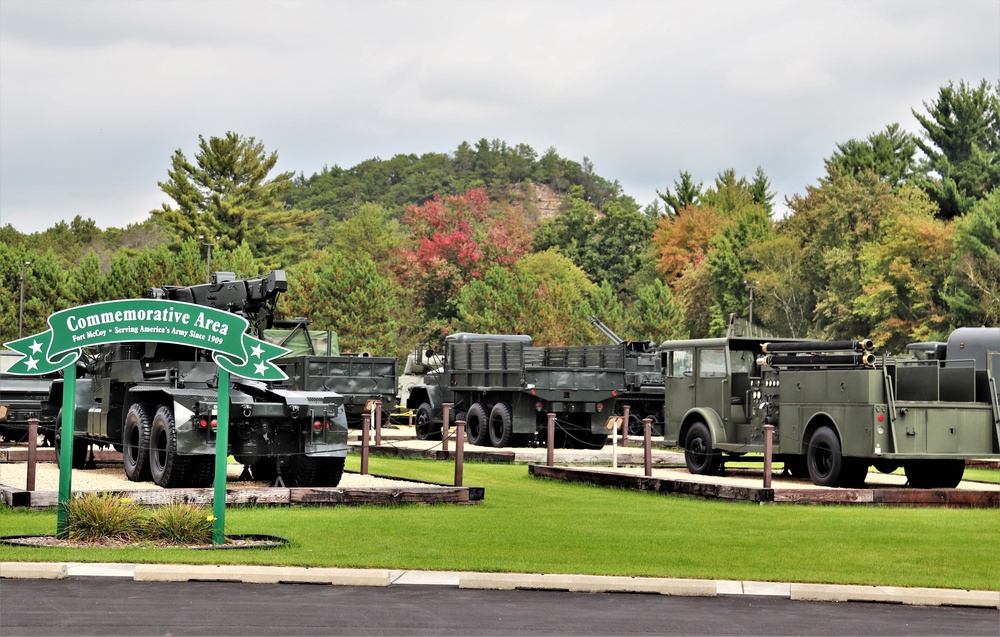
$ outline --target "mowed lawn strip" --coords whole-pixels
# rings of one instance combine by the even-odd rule
[[[790,506],[713,502],[532,478],[524,465],[465,464],[464,485],[486,487],[485,501],[475,506],[432,505],[337,507],[232,507],[227,510],[227,534],[272,534],[290,539],[291,546],[271,550],[105,549],[28,548],[0,545],[0,561],[28,561],[232,563],[425,570],[562,573],[929,587],[992,590],[1000,579],[1000,557],[994,549],[1000,539],[1000,514],[997,510],[847,506]],[[372,457],[371,473],[448,483],[453,480],[454,466],[446,462]],[[55,512],[15,511],[0,509],[0,525],[4,535],[51,534],[55,528]],[[350,456],[347,469],[359,469],[358,456]]]

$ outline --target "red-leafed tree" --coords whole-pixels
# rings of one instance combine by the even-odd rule
[[[403,222],[410,234],[410,247],[402,251],[398,274],[401,282],[413,292],[417,301],[425,310],[427,318],[449,322],[457,315],[456,304],[458,294],[469,281],[481,278],[490,267],[497,266],[508,268],[529,250],[532,226],[522,205],[503,201],[491,201],[484,188],[477,188],[460,195],[436,196],[422,205],[408,207]]]

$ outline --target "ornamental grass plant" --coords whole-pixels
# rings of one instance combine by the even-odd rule
[[[83,542],[95,542],[103,540],[128,541],[135,541],[143,535],[144,519],[142,510],[129,498],[107,493],[87,493],[72,497],[67,504],[66,531],[68,539]]]
[[[66,533],[68,540],[91,543],[112,542],[152,542],[176,545],[206,544],[211,542],[214,517],[206,508],[184,503],[178,503],[149,508],[136,504],[132,499],[109,493],[82,493],[72,497],[67,504]]]
[[[150,540],[167,542],[173,544],[206,544],[212,542],[212,534],[214,517],[203,508],[184,503],[174,503],[161,506],[150,510],[143,527],[145,538]]]

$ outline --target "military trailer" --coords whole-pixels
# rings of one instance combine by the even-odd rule
[[[465,419],[467,438],[470,444],[496,447],[525,446],[544,439],[548,413],[556,413],[556,445],[562,447],[603,448],[608,436],[608,418],[614,414],[615,398],[624,381],[625,370],[621,347],[611,346],[533,347],[530,336],[459,333],[446,337],[443,368],[425,377],[425,384],[411,386],[406,406],[416,410],[418,435],[428,438],[439,436],[443,402],[455,403],[449,421]]]
[[[661,358],[656,343],[652,341],[627,341],[620,337],[597,317],[589,317],[589,321],[611,341],[622,348],[625,365],[625,384],[618,394],[616,402],[616,415],[624,415],[624,406],[629,405],[629,434],[641,436],[644,432],[643,420],[647,418],[651,419],[653,432],[657,435],[662,435],[662,418],[664,401],[664,384],[662,372]]]
[[[707,475],[721,473],[726,459],[764,452],[764,425],[774,425],[774,456],[795,476],[810,478],[816,485],[852,487],[863,485],[870,465],[890,472],[901,465],[911,486],[952,488],[960,482],[968,458],[1000,458],[1000,416],[994,367],[977,366],[978,351],[996,361],[1000,338],[996,334],[970,342],[971,347],[948,350],[948,360],[877,357],[869,340],[833,342],[770,340],[749,336],[663,342],[661,346],[665,377],[665,442],[683,447],[689,472]]]
[[[265,330],[265,340],[293,350],[275,362],[289,378],[281,384],[306,391],[334,391],[342,397],[349,428],[361,427],[363,415],[371,401],[380,401],[383,424],[387,423],[391,412],[395,409],[397,400],[398,362],[395,357],[376,357],[367,352],[341,355],[335,334],[328,330],[309,330],[307,319],[298,318],[290,320],[276,320],[272,329]]]
[[[21,357],[16,352],[5,350],[0,352],[0,437],[9,442],[23,442],[26,438],[30,419],[42,419],[42,402],[47,398],[51,384],[55,375],[33,376],[23,376],[6,373],[10,365]],[[47,433],[43,424],[39,429],[39,433]],[[51,443],[51,433],[46,438]]]
[[[83,368],[76,383],[76,407],[73,452],[73,468],[85,468],[88,445],[112,446],[123,453],[125,474],[132,481],[152,480],[161,487],[208,486],[213,479],[218,406],[218,368],[208,350],[176,344],[153,342],[128,342],[100,346],[77,365]],[[347,452],[347,424],[342,398],[334,391],[316,388],[310,376],[315,370],[306,363],[299,374],[285,382],[265,382],[233,377],[230,390],[229,452],[253,477],[291,486],[336,486],[340,481]],[[284,272],[277,269],[263,279],[237,280],[233,273],[216,272],[210,284],[181,287],[153,288],[147,297],[195,304],[237,313],[247,319],[258,338],[271,324],[277,299],[288,287]],[[50,414],[61,412],[62,379],[51,386],[47,408]]]

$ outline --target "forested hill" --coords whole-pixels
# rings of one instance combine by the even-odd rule
[[[436,195],[460,194],[476,188],[484,188],[490,197],[498,200],[511,195],[511,189],[529,183],[546,186],[562,196],[575,186],[581,188],[581,197],[599,209],[622,196],[621,185],[596,174],[590,161],[585,156],[582,163],[563,158],[551,147],[540,156],[530,145],[522,143],[511,146],[504,141],[482,139],[473,146],[465,141],[450,154],[435,153],[399,155],[387,160],[371,159],[347,169],[332,167],[308,177],[299,174],[293,181],[293,186],[283,198],[291,207],[307,210],[319,210],[328,222],[345,220],[360,203],[371,202],[401,212],[406,206],[423,203]]]
[[[139,296],[149,287],[204,282],[209,268],[258,277],[273,268],[285,268],[291,287],[277,308],[286,316],[311,316],[315,326],[336,330],[345,349],[402,354],[413,345],[456,331],[527,333],[541,343],[600,343],[606,340],[586,319],[594,314],[625,338],[660,341],[671,337],[719,335],[730,313],[749,317],[777,335],[826,339],[873,338],[883,351],[898,351],[910,341],[941,339],[956,326],[1000,324],[1000,88],[986,82],[949,84],[913,112],[918,136],[898,124],[836,145],[824,160],[825,172],[786,202],[790,214],[779,220],[772,215],[773,192],[763,167],[751,175],[738,175],[720,158],[719,174],[709,183],[696,182],[681,166],[665,169],[659,201],[641,206],[614,181],[597,175],[591,162],[563,159],[552,147],[539,156],[530,145],[496,140],[462,144],[452,152],[370,159],[348,169],[335,166],[312,175],[274,172],[279,154],[255,138],[233,132],[202,138],[191,161],[178,149],[158,185],[170,201],[139,225],[103,230],[81,217],[26,236],[8,225],[0,229],[0,339],[16,338],[23,273],[23,331],[42,332],[48,314],[72,305]]]

